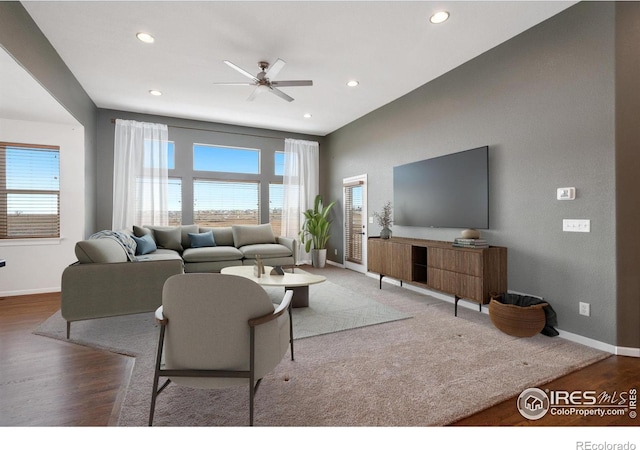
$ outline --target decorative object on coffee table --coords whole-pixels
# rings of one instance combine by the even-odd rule
[[[294,308],[305,307],[309,307],[309,285],[316,284],[326,281],[326,277],[309,273],[299,269],[295,269],[291,272],[285,272],[281,275],[271,275],[273,267],[265,266],[265,273],[258,277],[254,273],[254,269],[250,266],[229,266],[221,270],[221,274],[240,276],[249,279],[262,286],[267,286],[282,287],[286,290],[290,290],[294,291],[292,305]]]
[[[284,271],[282,267],[283,266],[276,266],[271,270],[270,275],[284,275]]]
[[[392,217],[391,219],[392,210],[391,201],[386,201],[388,202],[384,205],[381,213],[374,212],[374,216],[376,219],[378,224],[382,229],[380,233],[380,238],[385,239],[389,239],[392,233],[390,228],[392,224]]]

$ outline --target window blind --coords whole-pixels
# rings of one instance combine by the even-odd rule
[[[0,239],[31,238],[45,238],[60,237],[60,216],[59,147],[10,143],[0,143]]]
[[[362,188],[358,185],[345,185],[345,205],[346,217],[345,225],[346,251],[345,257],[347,261],[353,262],[358,264],[362,264],[362,228],[363,222],[361,205],[361,196],[354,195],[354,190],[361,191]]]
[[[168,204],[169,222],[169,226],[178,226],[182,224],[182,179],[170,177],[168,180]]]
[[[193,188],[194,206],[194,222],[201,226],[229,226],[235,224],[259,224],[260,182],[253,182],[221,181],[202,179],[195,179]]]
[[[273,183],[269,185],[269,221],[276,236],[281,235],[282,226],[283,197],[284,193],[282,184],[277,184]]]

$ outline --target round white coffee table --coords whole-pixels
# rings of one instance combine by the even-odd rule
[[[293,273],[288,268],[283,275],[271,275],[270,273],[273,268],[269,266],[265,266],[265,273],[258,278],[254,273],[254,266],[232,266],[221,269],[221,274],[226,274],[240,276],[251,280],[263,286],[282,286],[286,290],[293,290],[292,307],[296,308],[309,306],[309,286],[326,281],[326,277],[319,275],[314,275],[297,268],[293,269]]]

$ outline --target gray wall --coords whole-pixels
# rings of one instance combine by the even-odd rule
[[[640,138],[640,128],[638,124],[640,117],[640,90],[638,86],[640,78],[640,62],[638,46],[640,39],[640,2],[619,2],[616,8],[616,136],[616,210],[617,264],[618,328],[618,345],[626,347],[640,348],[640,278],[638,269],[640,265],[640,242],[637,231],[640,220],[640,155],[638,149]]]
[[[85,133],[85,234],[90,234],[95,227],[96,207],[95,199],[96,189],[95,179],[96,167],[96,126],[97,108],[55,50],[20,3],[0,1],[0,44],[10,54],[79,122],[83,125]]]
[[[577,5],[401,98],[329,135],[321,156],[323,194],[328,198],[342,200],[342,178],[368,173],[368,207],[370,216],[393,198],[392,169],[397,165],[486,145],[490,146],[490,229],[481,233],[492,244],[508,247],[509,290],[545,297],[559,315],[560,329],[612,344],[616,341],[615,170],[615,62],[614,57],[615,3],[587,3]],[[461,230],[393,227],[393,235],[440,240],[453,240]],[[591,233],[562,233],[562,219],[591,219]],[[576,186],[578,197],[573,201],[556,201],[556,188]],[[342,237],[335,233],[329,245],[339,250],[338,262],[342,262]],[[579,301],[591,303],[591,318],[578,315]],[[336,228],[341,227],[342,217],[336,217]],[[369,235],[376,235],[378,230],[371,226]]]
[[[261,155],[263,174],[273,174],[273,156],[275,151],[284,151],[284,139],[288,138],[318,141],[322,148],[323,137],[213,123],[120,111],[101,109],[98,115],[98,165],[99,169],[97,179],[98,191],[97,204],[98,202],[97,229],[110,229],[112,224],[113,160],[114,137],[115,125],[112,119],[122,119],[167,124],[169,128],[169,139],[175,142],[176,156],[176,171],[170,175],[182,177],[183,199],[192,199],[192,153],[192,143],[210,144],[261,149]],[[183,208],[183,224],[193,223],[192,209]],[[268,197],[268,182],[262,182],[261,198]],[[268,212],[263,207],[261,222],[268,223]],[[242,175],[236,175],[234,179],[243,179]],[[265,175],[262,181],[269,181],[269,177]],[[271,177],[271,180],[276,181],[278,177]]]

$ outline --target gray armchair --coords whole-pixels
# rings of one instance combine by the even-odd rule
[[[177,384],[196,388],[215,389],[244,385],[249,386],[249,423],[253,425],[254,397],[263,377],[278,365],[290,346],[292,360],[294,359],[291,308],[292,291],[286,291],[282,301],[276,309],[264,289],[250,280],[238,276],[209,273],[175,275],[168,279],[163,287],[162,306],[156,310],[156,319],[160,325],[159,342],[156,360],[149,424],[152,426],[157,396],[173,381]],[[160,378],[167,378],[163,385],[158,388]]]

